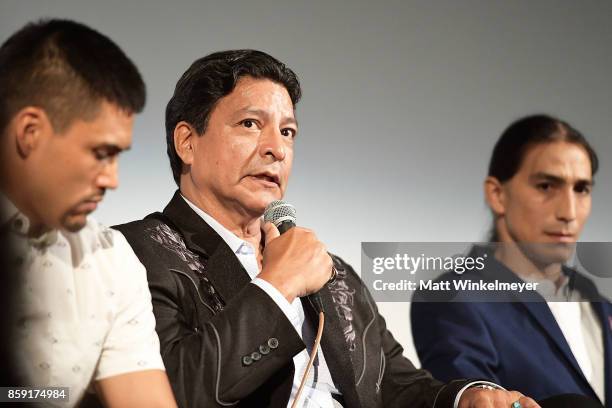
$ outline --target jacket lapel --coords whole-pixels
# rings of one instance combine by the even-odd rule
[[[199,216],[194,212],[177,191],[170,202],[163,211],[163,215],[169,219],[177,230],[183,235],[187,248],[200,254],[207,259],[206,275],[225,302],[229,302],[251,279],[225,241]],[[325,309],[325,325],[321,342],[321,346],[325,353],[325,357],[335,384],[342,393],[348,407],[362,407],[355,385],[355,374],[350,355],[344,339],[342,326],[336,313],[333,300],[330,292],[326,286],[319,292]],[[302,302],[305,312],[314,324],[315,330],[318,323],[318,317],[307,299],[302,297]]]
[[[591,389],[591,387],[583,373],[568,344],[562,332],[544,298],[539,293],[526,293],[528,294],[513,295],[513,301],[521,304],[542,328],[543,333],[549,337],[555,345],[562,356],[567,360],[583,381],[585,386]],[[488,279],[493,280],[497,279],[504,282],[523,282],[518,276],[503,264],[496,260],[493,253],[481,248],[475,247],[472,253],[473,256],[488,254],[487,267],[481,274]],[[584,291],[588,290],[582,281],[579,277],[576,281],[576,289]],[[568,269],[564,269],[564,274],[569,275],[572,280],[578,276]]]
[[[590,385],[586,379],[565,338],[554,317],[547,304],[542,302],[524,302],[523,305],[542,328],[543,332],[552,340],[560,352],[577,372],[583,380],[586,386],[590,387]]]
[[[325,355],[325,359],[335,385],[342,394],[347,406],[354,407],[362,407],[355,384],[355,373],[349,351],[345,342],[342,327],[336,312],[333,300],[330,292],[326,285],[318,292],[324,305],[325,317],[325,322],[324,329],[321,341],[321,347]],[[318,322],[318,316],[307,298],[301,298],[302,304],[307,315],[311,322],[314,322],[315,332]]]
[[[606,301],[599,302],[592,302],[591,304],[595,312],[601,323],[603,337],[604,359],[604,373],[605,395],[605,401],[609,402],[612,401],[612,305]]]
[[[174,226],[183,236],[186,247],[207,259],[206,275],[214,287],[226,304],[251,280],[247,273],[236,256],[222,238],[191,208],[177,191],[170,202],[163,211],[164,215],[172,222]]]

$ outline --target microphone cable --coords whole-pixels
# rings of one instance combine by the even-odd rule
[[[270,203],[267,207],[264,213],[264,221],[273,223],[278,229],[281,235],[296,225],[296,210],[292,205],[280,200],[277,200]],[[296,408],[311,369],[318,352],[324,328],[325,318],[322,302],[319,293],[313,293],[307,297],[311,304],[318,314],[319,318],[317,333],[307,366],[303,375],[301,381],[291,408]]]
[[[323,333],[325,320],[325,316],[323,311],[319,311],[319,319],[317,333],[307,366],[303,375],[295,398],[290,408],[296,408],[307,379],[309,373],[311,369],[318,352],[319,347],[321,338]]]

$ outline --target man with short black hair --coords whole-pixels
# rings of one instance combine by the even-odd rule
[[[393,338],[368,291],[352,268],[338,257],[330,255],[312,231],[296,226],[281,236],[275,226],[260,219],[267,205],[284,195],[292,165],[297,125],[294,109],[302,94],[296,74],[275,58],[256,50],[233,50],[211,54],[194,62],[180,79],[166,110],[167,143],[173,174],[179,189],[162,213],[154,213],[142,220],[118,226],[146,267],[164,360],[180,407],[287,407],[294,403],[316,332],[316,311],[304,296],[319,291],[325,311],[325,327],[315,364],[296,406],[321,407],[509,407],[520,400],[524,408],[539,406],[519,393],[473,387],[478,381],[458,380],[444,385],[403,357],[401,347]],[[332,282],[332,265],[338,270]]]
[[[176,407],[159,352],[159,344],[144,269],[121,235],[88,218],[102,199],[106,190],[117,188],[117,159],[120,152],[130,147],[134,115],[142,110],[145,102],[145,86],[135,66],[109,38],[81,24],[65,20],[46,20],[26,25],[0,47],[0,112],[1,154],[0,203],[3,209],[0,224],[3,236],[14,245],[10,262],[17,271],[18,287],[12,329],[15,358],[21,384],[39,387],[69,387],[69,399],[65,406],[75,406],[81,402],[92,380],[102,402],[109,407]]]

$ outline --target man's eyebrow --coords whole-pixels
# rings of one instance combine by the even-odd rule
[[[590,179],[578,179],[575,184],[578,185],[584,185],[593,187],[595,184],[594,180]]]
[[[562,184],[567,183],[567,180],[562,177],[552,174],[544,172],[538,172],[529,177],[534,181],[537,180],[544,180],[552,182],[556,184]],[[594,185],[594,181],[591,179],[577,179],[574,184],[590,185]]]
[[[115,153],[119,153],[127,151],[131,149],[131,145],[126,146],[122,147],[116,144],[110,143],[104,143],[94,146],[94,149],[104,149],[110,152]]]
[[[291,124],[297,127],[298,127],[298,123],[296,118],[294,117],[285,117],[282,122],[287,124]]]
[[[262,116],[268,116],[268,114],[265,110],[254,108],[253,108],[249,106],[236,110],[235,115],[240,115],[246,113],[254,114]]]
[[[269,113],[263,109],[259,109],[250,107],[243,107],[245,108],[238,109],[233,116],[239,116],[245,114],[252,114],[264,117],[268,117]],[[298,124],[297,119],[293,116],[285,116],[281,121],[282,123],[295,125],[297,128]]]

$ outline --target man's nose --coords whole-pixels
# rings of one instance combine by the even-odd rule
[[[271,128],[264,131],[262,134],[260,141],[260,153],[263,157],[268,156],[273,157],[274,161],[283,161],[286,156],[286,151],[287,147],[284,139],[287,137],[282,135],[279,129],[275,128]]]
[[[98,175],[96,179],[96,184],[98,188],[103,189],[116,189],[118,186],[118,160],[113,160],[105,165],[104,166],[101,171]]]
[[[571,187],[562,191],[558,198],[556,209],[556,218],[567,223],[568,223],[576,219],[576,215],[577,211],[576,207],[577,205],[576,194]]]

